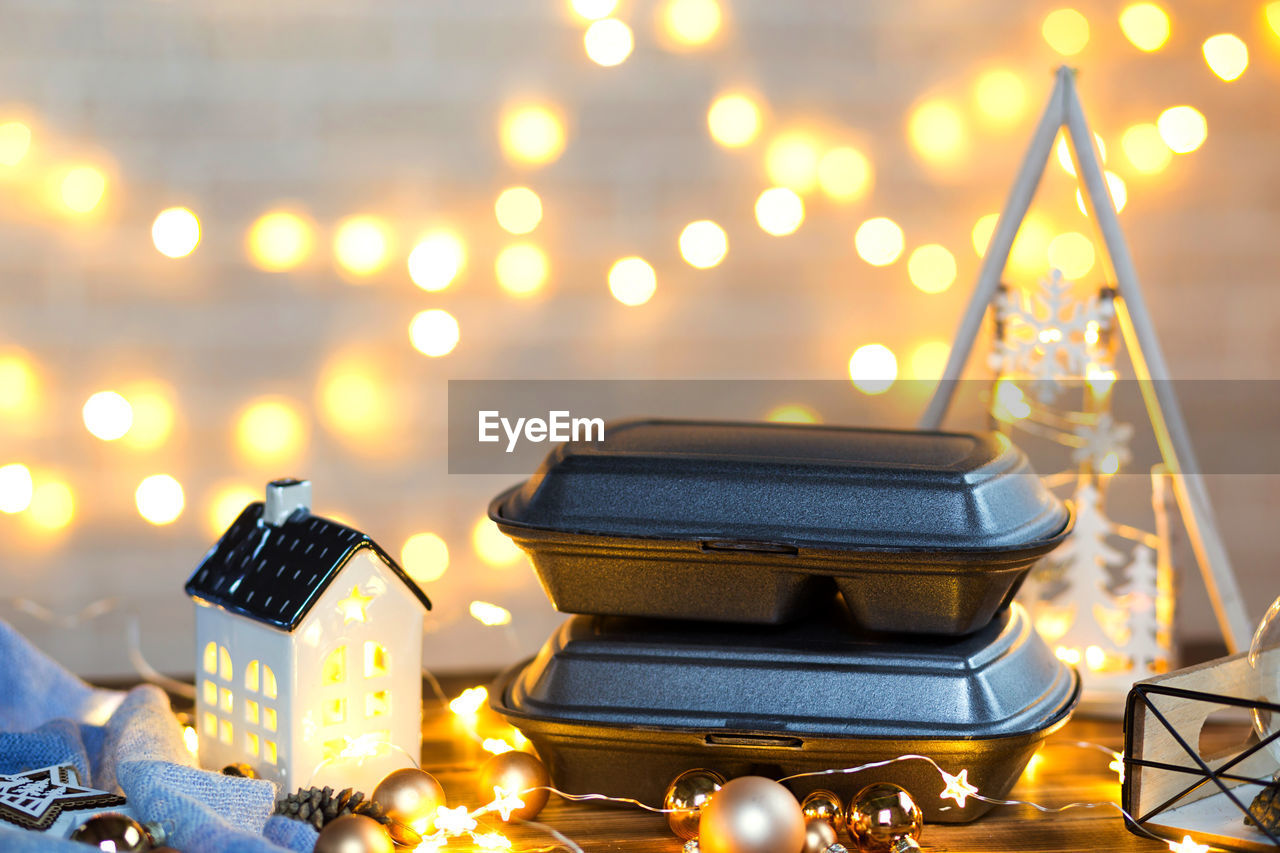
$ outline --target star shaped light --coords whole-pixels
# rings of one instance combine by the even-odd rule
[[[1122,752],[1113,752],[1113,759],[1109,765],[1109,769],[1117,773],[1121,783],[1123,783],[1125,778],[1124,757]]]
[[[492,833],[473,834],[473,840],[476,846],[483,850],[496,851],[504,851],[511,850],[513,846],[511,841],[501,834],[496,832]]]
[[[464,805],[451,809],[445,806],[438,806],[436,812],[435,827],[449,836],[455,836],[474,831],[478,826],[477,822]]]
[[[945,771],[941,771],[945,785],[940,797],[944,799],[953,799],[960,808],[964,808],[968,797],[978,795],[978,789],[970,784],[967,779],[967,769],[963,769],[958,775],[949,774]]]
[[[108,792],[80,786],[78,774],[74,765],[63,764],[11,775],[0,774],[0,819],[24,828],[43,831],[55,822],[62,811],[118,806],[124,804],[125,799]]]
[[[342,616],[345,624],[353,622],[366,622],[366,616],[365,609],[375,596],[361,594],[358,585],[352,587],[350,595],[337,603],[337,609]]]
[[[517,796],[517,792],[506,790],[500,786],[493,786],[495,797],[494,801],[489,804],[487,808],[492,811],[496,811],[504,822],[509,821],[512,813],[524,807],[526,803]]]
[[[1206,844],[1198,844],[1187,834],[1181,842],[1168,842],[1169,849],[1175,853],[1209,853],[1210,846]]]

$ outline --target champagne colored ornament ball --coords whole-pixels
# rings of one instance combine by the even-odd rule
[[[838,839],[836,831],[828,821],[818,818],[806,820],[803,853],[825,853],[831,845],[837,843]]]
[[[321,831],[314,846],[314,853],[394,853],[394,846],[388,833],[378,822],[366,816],[353,814],[340,817],[327,823]]]
[[[704,769],[693,769],[680,774],[668,786],[664,799],[664,809],[669,810],[667,816],[670,828],[677,837],[688,840],[697,838],[701,811],[726,782],[725,778],[715,771]]]
[[[923,828],[923,818],[920,810],[906,790],[891,783],[878,783],[866,787],[851,800],[846,820],[848,830],[856,846],[866,853],[895,853],[918,848],[916,842]]]
[[[537,816],[549,799],[549,791],[544,789],[550,785],[550,779],[546,769],[540,760],[529,753],[518,751],[510,751],[490,757],[480,769],[477,789],[482,803],[491,802],[495,796],[495,787],[500,787],[504,792],[517,796],[526,805],[511,812],[514,818],[530,820]],[[531,788],[543,789],[530,792]]]
[[[151,851],[152,841],[143,825],[129,816],[115,812],[104,812],[90,817],[83,823],[75,828],[68,836],[70,840],[96,847],[100,850],[121,853],[134,853],[138,851]]]
[[[407,825],[421,835],[430,834],[437,808],[446,804],[445,792],[439,782],[430,774],[416,768],[403,768],[388,774],[374,789],[369,798],[391,819]]]
[[[702,853],[801,853],[805,843],[806,827],[799,803],[788,789],[773,780],[757,776],[745,776],[728,781],[702,810],[699,828],[699,842]]]
[[[845,812],[844,807],[838,795],[831,791],[819,789],[812,792],[803,799],[801,806],[806,821],[817,819],[827,821],[838,834],[844,830],[845,824]]]

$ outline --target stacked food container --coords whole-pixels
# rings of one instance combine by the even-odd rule
[[[1000,435],[876,430],[814,426],[648,420],[609,425],[603,443],[569,443],[554,450],[531,480],[495,498],[488,512],[500,528],[527,552],[554,607],[573,614],[534,658],[504,673],[490,692],[492,705],[532,741],[560,789],[661,802],[668,783],[686,769],[709,768],[729,778],[752,774],[776,778],[917,754],[928,756],[990,797],[1005,796],[1042,740],[1064,723],[1078,697],[1078,676],[1051,653],[1012,598],[1034,562],[1061,542],[1072,524],[1069,509],[1044,488],[1021,452]],[[804,777],[787,783],[800,796],[823,787],[846,797],[872,781],[892,781],[913,792],[929,821],[970,821],[990,807],[980,800],[942,801],[940,774],[926,761],[906,760],[856,774]]]

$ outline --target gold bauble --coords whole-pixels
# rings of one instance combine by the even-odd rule
[[[923,826],[922,813],[906,790],[891,783],[878,783],[866,787],[851,800],[846,820],[848,830],[856,846],[866,853],[890,853],[914,848]]]
[[[446,804],[445,793],[439,782],[430,774],[416,768],[403,768],[387,775],[374,789],[370,797],[371,802],[380,807],[386,816],[397,822],[405,824],[421,835],[428,835],[432,830],[437,808]]]
[[[815,818],[807,821],[805,825],[805,832],[803,853],[825,853],[831,845],[837,843],[838,837],[835,829],[829,822],[820,818]]]
[[[838,834],[844,830],[845,824],[845,816],[844,807],[838,795],[831,791],[820,789],[812,792],[805,797],[801,804],[803,814],[807,821],[818,819],[828,822]]]
[[[806,827],[799,803],[788,789],[773,780],[757,776],[745,776],[728,781],[702,809],[699,827],[699,842],[701,853],[801,853],[805,841]]]
[[[337,818],[327,823],[321,831],[314,846],[314,853],[394,853],[394,846],[388,833],[378,822],[366,816],[353,814]]]
[[[704,769],[693,769],[680,774],[668,786],[664,799],[664,809],[669,810],[667,816],[670,828],[677,837],[687,840],[697,838],[699,830],[699,821],[702,809],[725,783],[725,778],[715,771]]]
[[[538,758],[525,752],[509,751],[491,757],[482,766],[479,773],[477,789],[482,803],[491,802],[495,796],[495,787],[500,787],[504,792],[517,796],[524,802],[524,806],[511,812],[512,817],[527,820],[535,818],[548,801],[550,780],[546,769]],[[542,790],[530,791],[534,787]]]
[[[137,851],[149,851],[152,847],[152,841],[143,825],[133,818],[118,812],[103,812],[92,816],[74,829],[68,836],[70,840],[96,847],[104,851],[118,851],[118,853],[133,853]]]

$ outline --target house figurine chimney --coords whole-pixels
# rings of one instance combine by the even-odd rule
[[[266,495],[263,513],[263,521],[273,526],[281,525],[299,510],[309,512],[311,504],[311,481],[291,478],[270,481],[266,488]]]

